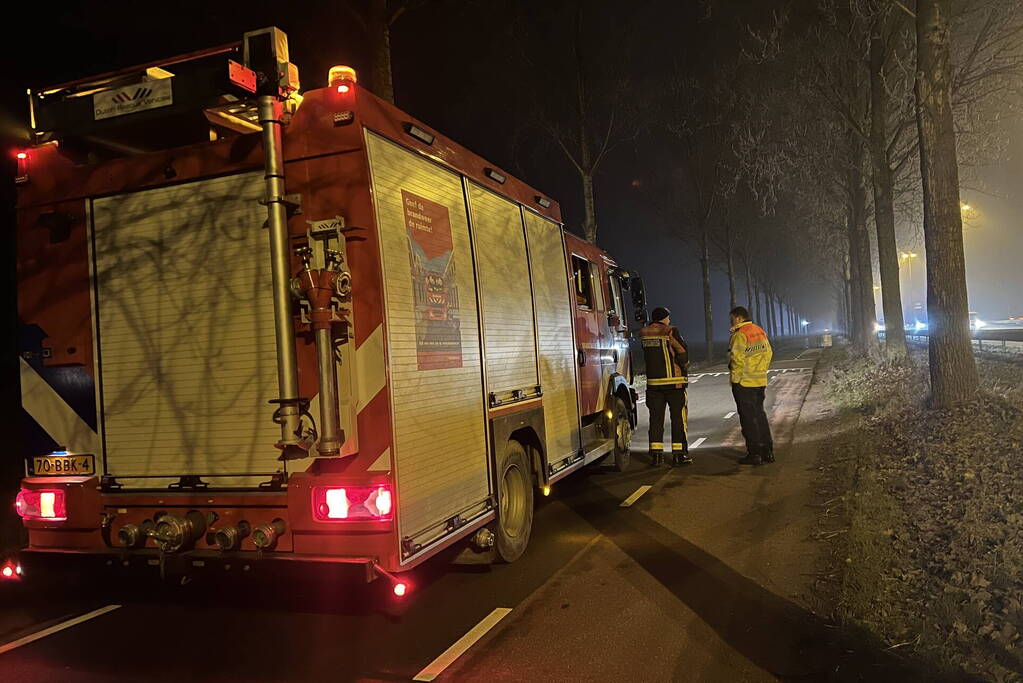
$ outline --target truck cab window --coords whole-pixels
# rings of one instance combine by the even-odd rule
[[[574,287],[577,306],[592,309],[594,308],[594,301],[590,262],[580,257],[573,255],[572,260]]]
[[[610,297],[609,308],[609,312],[613,312],[620,316],[624,316],[624,310],[621,289],[622,280],[616,274],[610,273],[608,279]]]

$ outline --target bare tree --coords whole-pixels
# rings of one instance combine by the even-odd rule
[[[393,104],[395,99],[391,63],[390,32],[393,25],[408,11],[426,4],[431,0],[342,0],[341,5],[356,22],[367,37],[370,55],[370,87],[375,94]]]

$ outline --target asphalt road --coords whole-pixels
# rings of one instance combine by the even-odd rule
[[[790,486],[805,486],[805,473],[783,478],[795,426],[808,388],[817,352],[778,352],[767,397],[780,462],[756,469],[738,465],[741,439],[726,375],[721,367],[694,374],[690,391],[690,441],[696,464],[682,469],[651,468],[647,457],[646,410],[634,442],[633,466],[622,474],[597,468],[571,476],[539,502],[528,552],[514,565],[456,567],[440,556],[412,573],[413,592],[401,603],[362,583],[328,576],[306,581],[200,581],[181,587],[145,581],[99,588],[86,579],[23,585],[0,593],[0,675],[11,681],[160,681],[407,680],[439,673],[439,680],[765,680],[806,676],[806,650],[814,650],[820,626],[790,599],[803,581],[785,582],[804,571],[788,537],[804,533],[779,521],[787,506],[802,504]]]

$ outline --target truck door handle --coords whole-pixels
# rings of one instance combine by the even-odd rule
[[[578,350],[578,363],[580,366],[584,366],[586,362],[586,355],[584,349],[580,348]]]

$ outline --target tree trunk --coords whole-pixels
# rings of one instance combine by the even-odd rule
[[[701,264],[703,288],[705,323],[705,337],[707,348],[706,359],[709,363],[714,359],[713,337],[712,294],[711,288],[710,265],[709,238],[708,229],[705,224],[701,230]]]
[[[885,353],[888,358],[904,357],[907,352],[901,298],[899,265],[896,239],[893,180],[888,151],[888,127],[887,94],[884,84],[885,48],[882,34],[883,22],[879,19],[871,32],[870,53],[871,124],[870,129],[870,154],[872,165],[872,182],[883,310],[885,325]]]
[[[729,287],[729,298],[730,296],[729,312],[737,306],[733,243],[731,229],[730,225],[726,223],[725,227],[726,235],[726,268]]]
[[[849,335],[850,341],[854,347],[859,348],[860,344],[860,330],[862,326],[862,309],[857,303],[857,297],[859,290],[859,260],[858,249],[854,249],[854,245],[858,245],[854,233],[854,219],[852,215],[851,203],[847,209],[848,213],[847,220],[847,231],[850,244],[847,281],[848,287],[848,298],[847,302],[849,314]]]
[[[862,163],[857,163],[849,172],[849,213],[851,253],[854,257],[851,262],[855,264],[855,276],[853,280],[853,306],[857,313],[858,328],[853,341],[862,353],[872,356],[877,355],[878,347],[873,286],[872,262],[867,224],[867,198],[863,182]],[[858,141],[854,141],[854,159],[858,162],[862,162],[863,150]]]
[[[595,210],[594,186],[592,173],[583,171],[581,176],[584,204],[584,217],[583,230],[585,238],[592,243],[596,243],[597,228]]]
[[[753,281],[753,299],[751,303],[751,313],[753,314],[755,321],[763,326],[764,322],[761,312],[761,293],[760,289],[757,285],[756,281]]]
[[[748,259],[744,254],[743,259],[745,270],[745,276],[747,295],[747,301],[746,305],[752,314],[754,294],[753,282],[749,265]]]
[[[583,2],[578,2],[576,6],[575,21],[575,38],[574,51],[576,60],[578,136],[580,148],[579,171],[581,176],[584,206],[584,215],[583,232],[586,239],[596,245],[597,227],[594,195],[593,174],[594,170],[591,150],[589,143],[586,72],[584,66],[582,12]]]
[[[845,332],[849,334],[851,327],[851,322],[849,312],[849,284],[847,276],[843,275],[842,284],[841,288],[836,291],[836,298],[838,298],[839,318],[838,323]]]
[[[950,98],[952,71],[949,52],[951,0],[918,0],[916,21],[918,62],[915,92],[923,190],[924,228],[927,269],[927,293],[930,373],[932,402],[935,407],[946,408],[972,397],[978,389],[979,381],[969,333],[968,296],[967,292],[955,133]]]
[[[390,24],[390,19],[387,6],[387,0],[370,0],[369,5],[366,25],[370,49],[371,67],[370,71],[372,89],[375,94],[393,104],[394,96],[391,63],[390,38],[389,34]]]

